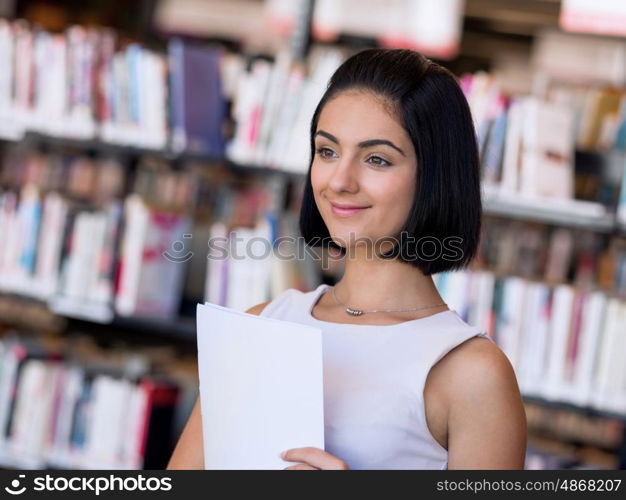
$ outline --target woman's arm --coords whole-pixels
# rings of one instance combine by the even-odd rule
[[[448,406],[448,469],[524,469],[527,433],[525,410],[513,369],[506,355],[494,344],[486,339],[475,338],[463,343],[444,357]]]
[[[198,397],[188,420],[179,439],[171,458],[167,466],[166,470],[181,469],[204,469],[203,444],[203,439],[200,406],[200,398]],[[259,315],[269,302],[264,302],[250,308],[246,312],[252,314]]]
[[[167,466],[167,470],[182,469],[204,469],[203,446],[202,427],[200,409],[200,398],[198,397],[188,420],[179,439],[171,458]]]

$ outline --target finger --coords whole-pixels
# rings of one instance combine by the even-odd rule
[[[283,469],[284,470],[318,470],[318,469],[307,464],[297,464],[295,465],[289,466]]]
[[[287,461],[292,461],[303,462],[319,469],[345,469],[345,463],[340,459],[322,449],[314,447],[304,447],[300,448],[287,449],[282,458]]]

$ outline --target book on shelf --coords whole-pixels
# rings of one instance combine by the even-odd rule
[[[305,69],[299,66],[293,66],[282,82],[283,89],[280,101],[276,106],[274,118],[269,114],[262,137],[266,141],[266,145],[256,155],[257,161],[261,162],[265,161],[269,165],[280,165],[290,140],[290,135],[298,112],[298,108],[306,90]],[[283,62],[277,59],[275,70],[277,79],[283,70]]]
[[[95,139],[103,142],[179,154],[190,153],[218,159],[226,156],[239,164],[268,167],[302,173],[310,160],[308,129],[311,116],[332,74],[346,56],[340,50],[317,47],[305,65],[296,63],[285,49],[278,51],[273,62],[258,57],[246,65],[243,56],[228,54],[221,48],[201,45],[176,38],[170,40],[166,54],[154,52],[136,43],[123,44],[112,30],[72,27],[62,34],[53,35],[18,21],[3,23],[0,29],[0,57],[13,64],[0,83],[0,117],[7,116],[7,122],[2,121],[2,136],[15,139],[27,131],[73,139]],[[231,139],[228,129],[228,100],[233,100],[232,110],[235,128]]]
[[[377,39],[382,46],[408,48],[420,51],[428,56],[443,59],[453,58],[458,51],[462,21],[463,2],[459,0],[444,0],[434,3],[424,0],[395,0],[392,4],[379,0],[369,0],[365,2],[353,0],[319,0],[315,5],[313,16],[312,33],[317,40],[336,41],[340,34]],[[376,11],[375,16],[369,14]]]
[[[626,396],[623,389],[626,378],[626,372],[621,356],[626,348],[623,326],[626,319],[626,308],[623,301],[613,298],[608,300],[604,328],[605,337],[603,340],[601,349],[598,355],[598,381],[591,395],[592,406],[601,407],[617,413],[623,413],[626,406]]]
[[[499,77],[483,72],[461,75],[460,85],[468,101],[474,119],[480,153],[481,173],[486,202],[490,210],[526,213],[560,220],[577,215],[608,225],[617,200],[619,189],[616,172],[623,163],[626,140],[626,93],[623,88],[586,81],[549,80],[540,64],[536,69],[538,82],[543,76],[547,80],[528,95],[508,95],[503,91]]]
[[[491,119],[487,118],[488,123],[479,123],[478,131],[484,136],[481,149],[483,176],[484,182],[508,192],[519,193],[522,197],[557,199],[573,199],[574,155],[573,115],[570,110],[564,106],[529,96],[512,99],[507,109],[503,103],[501,96],[493,97],[499,109]]]
[[[269,299],[269,279],[271,268],[271,229],[266,221],[262,220],[253,228],[236,227],[232,229],[229,235],[232,253],[227,265],[226,304],[230,307],[237,310],[244,310],[252,306]]]
[[[109,161],[99,164],[86,160],[59,161],[55,156],[29,155],[21,161],[4,161],[3,172],[10,183],[0,194],[0,225],[5,236],[0,247],[0,267],[2,274],[0,289],[44,300],[51,300],[54,296],[66,305],[69,300],[75,304],[105,304],[112,300],[113,263],[121,210],[113,198],[119,187],[119,164]],[[91,204],[86,201],[93,196]]]
[[[621,238],[612,238],[608,240],[592,231],[584,229],[557,227],[530,222],[512,221],[499,217],[490,217],[488,223],[484,225],[483,235],[475,265],[493,270],[498,276],[515,275],[552,284],[570,282],[579,287],[595,287],[622,297],[626,291],[626,278],[620,270],[626,264],[626,246]]]
[[[559,25],[563,30],[581,33],[586,33],[598,35],[605,35],[622,37],[626,35],[626,29],[623,24],[626,20],[626,8],[622,2],[608,2],[598,3],[586,0],[564,0],[561,7],[559,19]]]
[[[271,212],[258,219],[254,227],[230,227],[219,221],[211,227],[211,242],[208,259],[205,294],[205,301],[241,311],[271,299],[288,288],[308,289],[314,287],[319,278],[314,269],[315,263],[304,257],[302,250],[297,247],[297,239],[292,236],[293,225],[286,222],[280,224],[280,229],[271,221],[276,217]],[[285,237],[277,247],[274,243],[280,235]]]
[[[0,137],[17,140],[28,130],[51,136],[82,140],[97,139],[110,143],[160,150],[168,147],[170,130],[168,104],[172,97],[168,82],[167,56],[148,49],[136,43],[123,44],[111,29],[73,26],[58,34],[53,34],[21,20],[13,21],[0,20],[0,61],[5,69],[0,80]],[[197,64],[191,84],[208,75],[213,91],[211,125],[214,129],[223,115],[217,112],[225,104],[214,91],[220,80],[215,78],[215,64],[209,51],[209,63]],[[189,113],[202,108],[189,107]]]
[[[235,309],[242,310],[271,299],[287,288],[292,287],[304,290],[314,288],[319,281],[319,269],[304,249],[298,246],[303,244],[298,237],[298,212],[292,207],[285,207],[288,184],[283,176],[277,176],[268,181],[252,183],[241,189],[232,189],[225,186],[217,194],[213,211],[213,217],[208,229],[208,244],[196,258],[207,259],[204,283],[204,297],[206,301]]]
[[[587,407],[614,414],[626,415],[626,370],[619,357],[626,347],[623,329],[626,311],[626,301],[590,287],[574,287],[568,284],[551,285],[518,277],[499,277],[485,282],[486,270],[439,274],[436,278],[436,284],[445,301],[467,320],[486,329],[509,359],[516,374],[521,392],[526,396]],[[485,298],[492,297],[492,304],[488,307],[475,295],[481,286],[486,287],[488,283],[493,284],[493,290],[483,293]]]
[[[299,103],[298,110],[290,130],[288,146],[282,157],[283,161],[279,163],[279,167],[291,172],[305,173],[312,153],[310,149],[310,122],[316,107],[326,89],[331,76],[344,60],[346,56],[341,50],[314,47],[309,56],[310,63],[309,76],[304,87],[304,92]]]
[[[228,145],[226,151],[228,158],[245,165],[254,163],[254,152],[257,147],[259,123],[262,115],[263,104],[268,87],[269,78],[271,70],[271,62],[259,58],[251,63],[250,71],[240,75],[240,79],[233,105],[233,118],[236,124],[233,140]]]
[[[563,82],[591,86],[603,86],[622,87],[626,82],[626,68],[622,62],[626,52],[626,45],[622,39],[605,37],[592,37],[578,34],[566,33],[560,30],[547,28],[538,31],[532,48],[531,65],[535,71],[535,83],[542,88],[546,82]]]
[[[574,404],[583,405],[590,399],[593,388],[592,380],[596,364],[596,346],[599,345],[603,319],[606,314],[607,296],[600,292],[591,292],[587,298],[582,323],[579,327],[580,338],[578,342],[572,341],[571,344],[573,352],[569,367],[571,384],[570,399]]]
[[[176,318],[184,298],[196,299],[204,294],[216,303],[245,308],[270,299],[291,285],[308,290],[319,279],[312,263],[295,259],[296,248],[290,240],[282,243],[294,257],[281,260],[273,247],[278,235],[291,236],[297,234],[297,223],[284,209],[287,179],[277,175],[270,181],[213,184],[216,175],[203,176],[193,165],[175,171],[160,160],[144,159],[138,165],[132,182],[125,183],[122,164],[114,160],[25,152],[18,154],[12,148],[2,159],[2,189],[0,193],[0,229],[7,236],[0,241],[0,291],[16,293],[45,301],[51,310],[60,315],[104,323],[110,322],[117,316]],[[192,220],[201,200],[208,218],[201,222],[207,236],[213,226],[212,242],[221,234],[225,241],[236,244],[237,256],[219,260],[199,239],[205,237],[193,229],[200,227]],[[195,258],[193,296],[185,288],[188,263]],[[200,200],[198,191],[206,190],[207,197]],[[124,184],[130,184],[130,193],[126,194]]]
[[[545,270],[545,278],[548,283],[563,282],[566,280],[570,264],[573,258],[574,244],[573,236],[572,232],[558,227],[550,236],[549,245],[547,251]]]
[[[88,303],[107,304],[111,302],[114,293],[113,286],[114,261],[113,256],[117,243],[122,209],[120,203],[112,203],[108,206],[98,211],[89,211],[82,207],[76,207],[68,221],[65,245],[64,256],[60,264],[60,281],[55,293],[60,300],[65,299],[78,303],[83,302]]]
[[[3,172],[10,184],[0,193],[0,226],[5,236],[0,243],[0,289],[48,301],[52,309],[62,314],[106,322],[112,320],[114,299],[122,293],[122,310],[151,313],[171,316],[177,312],[176,302],[180,297],[180,278],[183,266],[168,266],[169,261],[160,255],[175,241],[181,240],[188,224],[188,216],[169,209],[145,210],[147,227],[142,227],[136,214],[140,209],[124,214],[120,192],[120,165],[112,160],[97,162],[67,157],[60,161],[54,155],[41,157],[35,162],[27,154],[26,165],[35,168],[24,176],[18,174],[24,163],[17,161],[5,161]],[[190,202],[194,199],[184,183],[163,173],[144,182],[147,177],[140,172],[137,177],[138,187],[148,196],[151,185],[163,202]],[[133,258],[128,252],[119,254],[122,225],[126,221],[137,233],[129,233],[127,239],[141,237],[138,262],[141,268],[132,267]],[[127,284],[133,272],[146,284],[150,281],[151,289],[129,290]],[[116,273],[120,272],[120,258],[129,262],[122,277],[123,292],[116,288]],[[145,206],[138,196],[127,198],[131,206]],[[144,302],[137,302],[141,295],[145,295]],[[165,287],[155,286],[155,280]],[[144,260],[153,265],[142,265]]]
[[[111,61],[104,62],[101,78],[111,86],[103,96],[103,103],[107,111],[104,115],[105,119],[100,123],[100,137],[106,142],[130,145],[153,149],[162,149],[166,147],[168,139],[168,131],[166,107],[167,103],[167,76],[165,56],[150,51],[136,44],[131,44],[121,51],[114,54]]]
[[[52,34],[29,25],[23,21],[10,22],[2,20],[0,30],[4,44],[3,58],[7,85],[0,113],[6,113],[6,129],[14,128],[11,138],[17,138],[27,129],[34,130],[54,136],[66,136],[83,139],[92,138],[95,132],[94,104],[93,100],[97,59],[98,34],[94,29],[72,26],[63,34]]]
[[[216,222],[211,227],[209,238],[210,242],[208,255],[207,270],[205,281],[205,292],[204,296],[206,301],[221,305],[225,305],[227,301],[226,293],[228,280],[228,262],[225,248],[229,239],[229,232],[227,227],[224,223]]]
[[[526,394],[534,394],[544,384],[548,361],[548,351],[546,339],[549,335],[552,300],[552,294],[548,284],[537,282],[528,283],[524,299],[522,329],[520,333],[522,340],[519,353],[518,374],[521,391]]]
[[[117,291],[115,301],[116,311],[121,315],[164,317],[174,317],[178,311],[186,262],[188,256],[182,252],[184,239],[190,227],[190,220],[187,215],[163,211],[151,207],[144,202],[139,195],[130,195],[125,202],[125,226],[122,239],[118,269]],[[182,249],[176,244],[183,245]]]
[[[48,467],[74,469],[135,469],[164,467],[169,457],[174,418],[181,389],[175,380],[145,373],[135,377],[112,365],[98,368],[96,363],[87,365],[87,358],[80,360],[68,358],[59,353],[49,352],[41,345],[27,343],[18,337],[0,340],[0,452],[5,462],[29,468]],[[98,356],[106,357],[106,353],[94,352]]]
[[[568,341],[574,330],[574,323],[575,315],[578,310],[580,299],[574,289],[566,285],[560,285],[554,291],[551,311],[547,349],[548,357],[545,374],[546,375],[545,384],[542,388],[542,395],[551,400],[557,400],[561,397],[567,399],[569,395],[566,387],[567,349]]]
[[[227,110],[225,96],[222,86],[221,66],[224,55],[222,50],[216,47],[208,48],[191,44],[175,37],[168,45],[172,147],[175,152],[187,152],[219,158],[223,157],[225,144],[224,126],[227,116]]]
[[[620,115],[625,97],[624,93],[610,89],[591,89],[586,93],[583,111],[579,125],[577,143],[580,148],[585,150],[598,149],[609,149],[613,147],[617,139],[617,128],[620,122]]]
[[[524,195],[542,197],[553,199],[570,199],[574,197],[573,184],[574,170],[573,159],[574,155],[573,134],[573,116],[570,110],[564,106],[559,104],[539,101],[535,99],[529,98],[525,102],[522,130],[521,159],[519,184],[520,192]]]
[[[483,172],[482,176],[483,182],[495,185],[500,181],[505,148],[505,143],[508,131],[508,122],[504,99],[499,100],[499,108],[497,112],[492,125],[485,134],[485,142],[482,151],[482,158],[481,162]]]
[[[256,128],[249,132],[258,145],[252,156],[250,163],[255,164],[272,164],[280,158],[271,156],[274,136],[278,137],[283,133],[287,139],[291,124],[289,117],[297,108],[297,103],[293,100],[302,82],[304,75],[301,68],[297,66],[290,69],[292,65],[292,56],[286,51],[280,51],[276,56],[275,60],[269,69],[266,95],[259,107],[260,113],[256,116],[257,120],[252,120],[250,124]],[[280,148],[276,149],[281,152]]]
[[[226,156],[234,162],[246,165],[263,166],[301,173],[305,172],[310,158],[309,130],[311,117],[332,73],[342,62],[344,55],[338,50],[316,48],[311,52],[306,69],[290,60],[288,53],[279,53],[273,63],[261,58],[251,62],[250,70],[242,75],[233,100],[233,115],[236,125],[233,138],[226,147]]]

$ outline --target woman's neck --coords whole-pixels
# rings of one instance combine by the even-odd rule
[[[345,270],[341,279],[336,283],[335,290],[340,300],[352,307],[363,309],[394,309],[427,306],[443,302],[430,276],[426,276],[417,268],[408,263],[392,259],[386,260],[357,256],[353,257],[345,256]]]

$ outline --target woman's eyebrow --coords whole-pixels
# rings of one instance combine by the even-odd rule
[[[404,156],[406,156],[404,152],[398,147],[390,141],[385,139],[372,139],[360,142],[357,145],[358,147],[363,148],[379,145],[386,145],[391,147],[395,149],[399,152]],[[333,135],[327,132],[322,130],[318,130],[314,136],[320,135],[324,137],[337,144],[340,144],[338,139]]]

